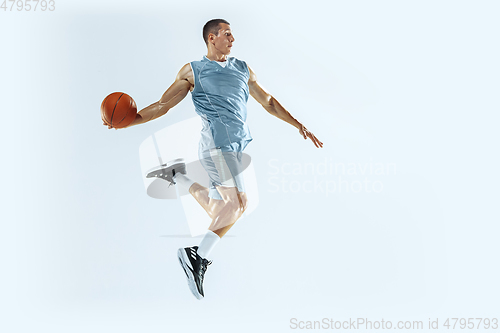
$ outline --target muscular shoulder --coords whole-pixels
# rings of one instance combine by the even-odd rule
[[[256,75],[248,64],[247,63],[247,67],[249,71],[249,82],[255,82],[257,79]]]
[[[187,80],[191,85],[190,90],[192,91],[194,87],[194,77],[190,63],[186,63],[180,70],[177,75],[176,80]]]

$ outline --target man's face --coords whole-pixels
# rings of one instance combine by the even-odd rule
[[[215,48],[223,54],[229,54],[231,50],[232,45],[235,39],[232,33],[231,29],[229,25],[224,23],[220,23],[219,26],[218,36],[213,36],[213,41],[215,44]]]

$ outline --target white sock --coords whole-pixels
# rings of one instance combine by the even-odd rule
[[[209,254],[218,242],[220,238],[217,234],[210,230],[209,229],[200,243],[197,252],[202,258],[207,258]]]
[[[189,190],[189,189],[194,182],[195,184],[195,182],[181,173],[176,173],[173,178],[175,181],[177,183],[185,187]]]

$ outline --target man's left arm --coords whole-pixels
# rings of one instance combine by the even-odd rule
[[[251,68],[247,65],[250,73],[250,77],[248,82],[250,94],[255,100],[264,107],[266,111],[280,119],[288,123],[297,128],[302,136],[306,139],[309,137],[318,148],[322,147],[323,143],[317,139],[313,133],[309,131],[306,127],[291,115],[277,100],[258,83],[257,78],[255,74]]]

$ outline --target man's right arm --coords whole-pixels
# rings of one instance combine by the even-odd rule
[[[189,63],[184,65],[178,73],[174,82],[166,91],[162,96],[160,100],[141,110],[137,113],[136,118],[128,127],[139,124],[145,123],[161,116],[167,113],[172,108],[184,99],[188,92],[189,92],[192,85],[192,71]]]

